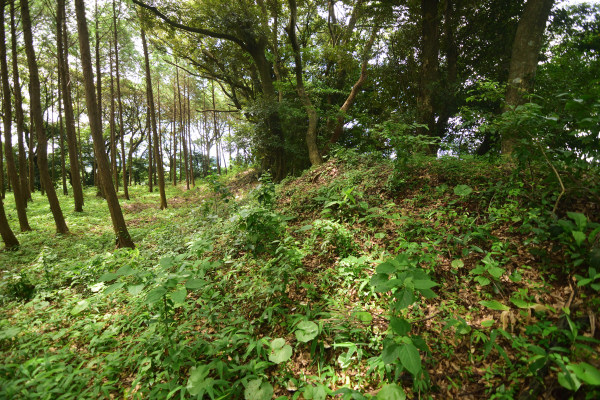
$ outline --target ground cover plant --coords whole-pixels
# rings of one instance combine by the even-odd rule
[[[65,214],[72,231],[66,238],[54,232],[46,204],[36,195],[28,210],[35,233],[20,233],[21,248],[1,253],[0,392],[4,398],[306,398],[516,398],[596,398],[600,392],[598,311],[600,285],[598,203],[562,199],[555,216],[550,213],[558,192],[544,178],[545,168],[537,168],[535,177],[510,172],[510,165],[500,161],[416,158],[401,163],[345,150],[323,165],[276,185],[266,173],[258,180],[244,178],[250,173],[199,181],[195,189],[169,188],[172,207],[157,213],[158,195],[136,186],[130,188],[131,199],[122,201],[136,249],[115,249],[113,232],[101,222],[108,212],[103,200],[86,191],[87,212]]]

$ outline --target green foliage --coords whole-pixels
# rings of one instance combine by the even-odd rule
[[[337,256],[344,257],[351,255],[355,247],[352,232],[341,223],[326,219],[316,219],[311,226],[305,226],[311,230],[311,234],[305,243],[306,252],[317,252],[321,255],[325,255],[331,252]]]

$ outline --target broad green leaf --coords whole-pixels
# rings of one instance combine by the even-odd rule
[[[396,271],[396,267],[391,262],[387,261],[378,266],[375,271],[379,274],[386,274],[388,275],[393,273]]]
[[[480,301],[479,303],[484,306],[493,310],[500,311],[506,311],[511,309],[507,306],[495,300],[490,300],[492,301]]]
[[[70,315],[76,315],[80,313],[89,307],[89,301],[84,299],[84,300],[79,301],[73,308],[70,313],[72,314]]]
[[[406,396],[402,388],[396,384],[392,383],[393,384],[387,384],[383,386],[381,390],[377,393],[376,400],[405,400]]]
[[[414,280],[413,282],[415,290],[416,289],[430,289],[434,287],[439,285],[435,282],[430,280]]]
[[[170,297],[175,304],[180,304],[184,303],[187,296],[187,292],[186,288],[182,288],[180,289],[170,293]]]
[[[214,382],[213,378],[207,378],[210,372],[210,369],[208,365],[200,365],[191,368],[186,388],[191,395],[194,396],[202,395],[209,389],[213,386]]]
[[[580,388],[581,384],[575,373],[570,372],[560,371],[557,377],[559,384],[565,388],[571,391],[576,391]]]
[[[403,309],[407,307],[413,303],[415,299],[414,300],[414,295],[412,291],[408,289],[404,289],[397,291],[394,296],[397,300],[395,307],[398,309]]]
[[[389,340],[384,343],[382,354],[382,361],[386,364],[390,364],[395,363],[399,356],[399,345],[390,340]]]
[[[476,281],[482,286],[485,286],[491,283],[490,279],[487,278],[483,276],[477,276],[473,279]]]
[[[96,293],[100,291],[106,287],[104,283],[103,282],[99,282],[95,284],[90,286],[89,289],[94,293]]]
[[[464,267],[464,262],[462,260],[458,259],[454,260],[453,260],[451,264],[452,268],[459,269],[463,267]]]
[[[292,354],[292,350],[291,346],[287,345],[283,338],[277,338],[272,341],[270,345],[271,351],[269,355],[269,361],[274,362],[272,363],[278,364],[282,363],[290,359]]]
[[[577,364],[572,364],[568,365],[568,368],[571,368],[577,377],[578,378],[588,384],[596,386],[600,386],[600,371],[593,366],[584,362]]]
[[[305,343],[315,338],[318,334],[318,325],[311,321],[301,321],[297,326],[295,333],[296,338],[299,342],[303,342]]]
[[[487,319],[489,320],[484,320],[481,322],[481,326],[484,327],[490,327],[494,325],[495,321],[492,319]]]
[[[135,272],[130,266],[126,265],[127,266],[123,266],[117,270],[116,274],[120,276],[129,276],[134,274]]]
[[[205,280],[192,278],[187,280],[185,286],[188,289],[192,289],[192,290],[201,288],[205,286],[207,282]]]
[[[175,262],[174,261],[173,257],[169,256],[167,256],[160,259],[159,263],[162,268],[169,268],[173,266]]]
[[[526,309],[534,307],[537,304],[533,303],[530,303],[523,300],[514,298],[510,298],[510,300],[515,306],[519,308]]]
[[[487,270],[490,275],[497,280],[505,273],[505,269],[500,267],[494,266],[492,266],[487,269]]]
[[[454,194],[462,197],[466,196],[473,192],[473,189],[467,185],[457,185],[454,189]]]
[[[115,273],[106,273],[102,275],[101,276],[99,279],[100,282],[107,282],[115,279],[119,277],[119,275]]]
[[[419,352],[417,348],[411,343],[406,343],[400,346],[399,353],[399,357],[402,364],[411,374],[416,375],[421,369],[421,360]]]
[[[407,335],[411,328],[411,324],[405,319],[403,318],[391,317],[390,322],[390,326],[392,329],[392,331],[398,335],[403,336]]]
[[[572,219],[575,223],[579,231],[584,231],[587,225],[587,218],[584,214],[575,212],[567,212],[567,216]]]
[[[140,284],[136,285],[132,285],[127,287],[127,289],[130,295],[132,296],[136,296],[141,293],[144,288],[144,284]]]
[[[320,384],[315,385],[317,386],[308,385],[304,390],[303,395],[305,399],[310,400],[325,400],[326,398],[326,391],[324,386]]]
[[[371,323],[373,319],[373,317],[371,313],[364,311],[360,311],[362,312],[355,312],[354,315],[360,322],[367,324]]]
[[[582,243],[586,240],[586,236],[583,232],[577,231],[572,231],[572,236],[574,237],[576,244],[578,247],[582,245]]]
[[[244,396],[245,400],[270,400],[273,395],[273,388],[271,384],[266,381],[264,383],[262,378],[249,381],[244,392]]]
[[[149,292],[146,298],[145,303],[146,304],[151,305],[161,300],[162,300],[163,296],[167,293],[167,289],[161,286]]]
[[[120,289],[125,286],[125,282],[118,282],[109,286],[104,290],[103,294],[107,295],[112,293]]]

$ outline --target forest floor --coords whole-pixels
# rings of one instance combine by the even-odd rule
[[[344,153],[320,166],[276,185],[253,170],[198,182],[189,191],[181,186],[168,188],[169,209],[158,210],[159,196],[138,185],[130,188],[131,200],[120,200],[136,249],[116,249],[106,204],[88,189],[83,213],[74,213],[70,197],[60,197],[71,234],[56,235],[47,204],[38,192],[27,210],[34,232],[19,233],[20,250],[0,253],[0,398],[176,398],[315,399],[490,398],[597,398],[600,394],[600,296],[599,203],[585,194],[570,192],[562,198],[555,217],[551,213],[557,195],[542,168],[519,173],[503,162],[448,159],[418,159],[395,163],[381,158]],[[10,192],[4,203],[14,227],[16,218]]]

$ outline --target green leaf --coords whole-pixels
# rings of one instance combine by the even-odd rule
[[[310,400],[325,400],[326,398],[326,391],[324,386],[320,384],[315,385],[317,386],[308,385],[304,390],[303,395],[305,399]]]
[[[375,271],[379,274],[384,274],[388,275],[393,273],[397,270],[396,269],[395,265],[388,261],[386,261],[378,266]]]
[[[140,284],[136,285],[132,285],[127,287],[127,289],[130,295],[132,296],[136,296],[141,293],[144,288],[144,284]]]
[[[462,260],[458,259],[454,260],[453,260],[451,264],[452,268],[459,269],[463,267],[464,267],[464,262]]]
[[[120,289],[125,286],[125,282],[119,282],[115,283],[106,288],[103,292],[103,294],[107,295],[112,293]]]
[[[397,334],[398,335],[403,336],[407,335],[410,331],[411,329],[411,325],[407,320],[403,318],[391,317],[390,322],[390,326],[393,332]]]
[[[462,197],[466,196],[473,192],[473,189],[467,185],[457,185],[454,189],[454,194]]]
[[[574,373],[561,371],[558,374],[557,378],[560,385],[569,390],[573,391],[577,391],[581,385],[581,383],[577,377]]]
[[[421,360],[419,352],[417,348],[411,343],[406,343],[401,346],[399,352],[399,357],[402,364],[411,374],[415,375],[421,371]]]
[[[205,286],[207,282],[205,280],[192,278],[187,280],[185,286],[187,289],[191,289],[192,290],[201,288]]]
[[[575,223],[579,231],[584,231],[587,225],[587,218],[584,214],[575,212],[567,212],[567,216],[572,219]]]
[[[271,352],[269,355],[269,361],[274,362],[272,363],[278,364],[282,363],[290,359],[292,354],[292,350],[291,346],[287,345],[283,338],[276,338],[270,343]]]
[[[191,368],[186,388],[192,396],[201,396],[214,385],[214,381],[211,377],[207,379],[210,369],[208,365],[199,365]]]
[[[171,293],[170,292],[170,297],[175,304],[180,304],[184,303],[187,296],[187,292],[186,288],[182,288],[180,289],[175,291]]]
[[[371,313],[364,311],[360,311],[362,312],[355,312],[354,314],[355,318],[359,320],[361,322],[367,324],[371,323],[373,319],[373,317]]]
[[[574,237],[576,244],[578,247],[586,240],[586,236],[583,232],[577,231],[572,231],[572,236]]]
[[[81,300],[74,306],[70,313],[72,315],[76,315],[80,313],[89,307],[89,301],[87,300]]]
[[[296,337],[299,342],[303,342],[305,343],[315,338],[318,334],[318,325],[311,321],[301,321],[297,326],[295,333]]]
[[[273,388],[271,384],[266,381],[264,383],[262,378],[249,381],[244,392],[244,396],[245,400],[270,400],[273,395]]]
[[[21,328],[12,326],[7,328],[0,331],[0,340],[11,339],[17,335],[21,332]]]
[[[413,303],[415,299],[412,290],[407,289],[404,289],[397,291],[394,296],[397,300],[395,307],[398,309],[403,309],[407,307]]]
[[[495,321],[492,319],[487,319],[489,320],[484,320],[481,322],[481,326],[484,327],[490,327],[494,325]]]
[[[571,364],[566,368],[571,368],[578,378],[588,384],[596,386],[600,386],[600,371],[593,366],[584,362],[577,364]]]
[[[530,303],[523,300],[514,298],[510,298],[510,301],[517,307],[522,309],[526,309],[534,307],[537,304],[533,303]]]
[[[424,279],[422,280],[414,280],[413,282],[415,290],[416,289],[430,289],[434,287],[439,285],[435,282],[430,280],[426,280]]]
[[[492,301],[481,301],[478,303],[484,306],[493,310],[500,311],[506,311],[511,309],[507,306],[495,300],[490,300]]]
[[[160,266],[165,269],[172,267],[175,263],[174,259],[170,256],[166,256],[166,257],[161,258],[159,262]]]
[[[406,396],[402,388],[396,384],[392,383],[393,384],[385,384],[382,388],[378,393],[376,397],[377,400],[405,400]]]
[[[100,282],[107,282],[115,279],[119,277],[119,275],[115,273],[108,273],[101,275],[101,277],[99,279]]]
[[[127,266],[123,266],[117,270],[116,274],[120,276],[129,276],[134,274],[135,272],[130,266],[126,265]]]
[[[390,364],[395,363],[399,356],[399,345],[390,340],[389,340],[384,343],[382,354],[382,361],[386,364]]]
[[[145,303],[146,304],[151,305],[161,300],[162,300],[163,296],[167,293],[167,289],[161,286],[149,292],[146,298]]]

